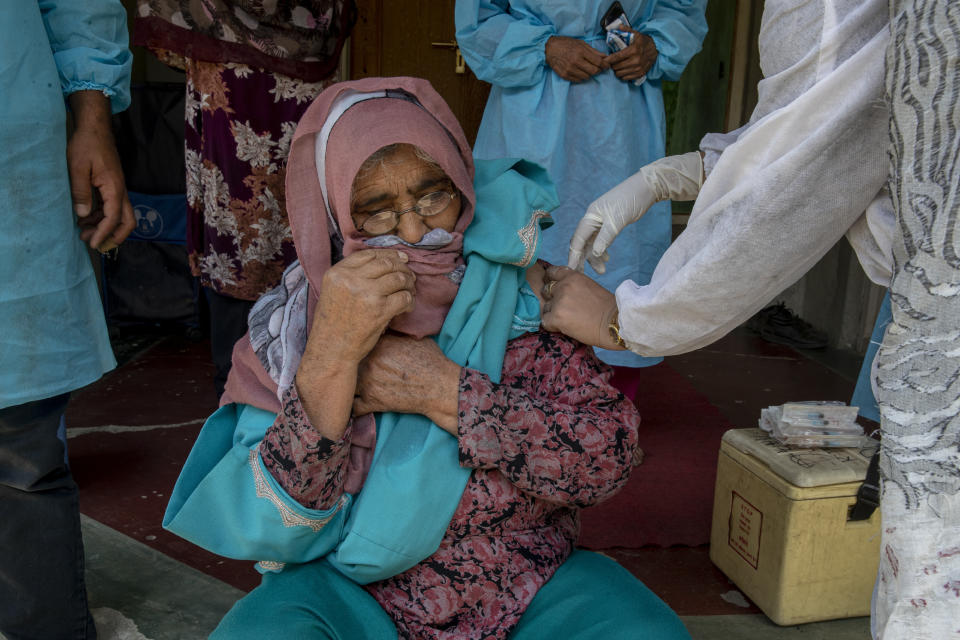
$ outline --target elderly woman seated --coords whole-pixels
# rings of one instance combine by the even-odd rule
[[[578,510],[614,494],[628,479],[639,420],[635,407],[609,385],[610,371],[583,344],[538,329],[544,269],[535,262],[540,234],[556,199],[542,169],[522,161],[473,162],[465,137],[446,104],[424,80],[393,78],[338,83],[319,96],[301,120],[292,143],[286,186],[291,227],[299,259],[251,312],[249,335],[238,343],[222,406],[206,423],[175,488],[163,525],[220,555],[259,560],[263,583],[234,606],[214,633],[215,638],[687,638],[686,630],[670,609],[612,559],[573,548],[579,529]]]

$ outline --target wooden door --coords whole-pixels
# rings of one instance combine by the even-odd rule
[[[413,76],[427,79],[448,103],[460,122],[471,145],[475,139],[490,88],[489,84],[479,81],[466,66],[461,73],[457,72],[457,51],[455,47],[454,0],[357,0],[359,17],[351,37],[350,54],[351,79],[375,76]]]

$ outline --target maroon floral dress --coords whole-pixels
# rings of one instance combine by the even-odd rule
[[[185,151],[187,202],[187,250],[192,273],[199,278],[202,285],[225,297],[253,301],[278,283],[283,271],[296,257],[285,206],[285,180],[287,156],[296,125],[315,97],[324,89],[340,79],[336,73],[322,81],[308,82],[263,68],[236,63],[207,62],[186,57],[157,48],[153,52],[165,63],[186,71],[185,132]]]
[[[579,509],[610,497],[627,482],[636,445],[639,416],[634,405],[608,383],[612,370],[594,357],[592,349],[558,334],[542,332],[519,337],[508,344],[500,384],[477,371],[462,368],[459,389],[459,464],[474,470],[437,552],[403,574],[365,586],[396,623],[401,638],[506,638],[539,589],[569,555],[579,532]],[[311,509],[328,509],[340,500],[349,453],[351,429],[337,442],[322,437],[309,423],[293,388],[284,395],[283,410],[259,447],[264,464],[282,487],[298,502]]]

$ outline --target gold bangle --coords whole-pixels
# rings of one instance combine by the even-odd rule
[[[617,309],[613,315],[607,327],[611,338],[615,341],[618,346],[625,347],[625,342],[621,336],[618,322],[619,312]]]

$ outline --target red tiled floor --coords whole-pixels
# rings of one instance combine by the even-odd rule
[[[636,399],[641,418],[637,441],[644,454],[642,465],[633,468],[627,485],[609,500],[583,511],[580,543],[592,549],[619,547],[639,548],[648,545],[670,546],[680,544],[697,546],[709,542],[717,454],[722,436],[732,425],[686,377],[673,369],[668,361],[657,365],[637,370],[635,374],[640,383]]]
[[[74,475],[80,488],[80,506],[83,513],[154,549],[170,556],[236,587],[247,590],[259,583],[259,575],[254,570],[251,562],[230,560],[212,554],[162,529],[161,524],[166,505],[181,468],[201,427],[197,425],[153,431],[112,434],[89,434],[70,438],[69,445]]]
[[[217,403],[211,380],[213,368],[209,361],[209,343],[192,343],[177,335],[161,340],[141,355],[74,395],[67,413],[70,457],[73,472],[80,489],[80,506],[83,513],[153,548],[241,589],[250,589],[260,581],[251,563],[225,559],[210,553],[162,529],[161,522],[172,488],[205,418],[216,408]],[[119,433],[82,433],[86,428],[113,424],[121,429]],[[122,427],[185,424],[183,426],[163,427],[145,431]]]
[[[216,408],[217,402],[211,379],[214,370],[209,357],[209,342],[192,342],[178,335],[161,338],[145,352],[105,376],[97,382],[75,393],[67,413],[67,423],[70,428],[110,425],[128,425],[132,426],[181,423],[204,418]]]
[[[738,589],[710,560],[708,545],[695,547],[645,547],[638,549],[609,549],[601,552],[613,558],[637,577],[681,616],[694,615],[730,615],[760,613],[759,609],[743,596],[749,606],[745,607],[724,599],[724,595]]]
[[[741,327],[712,345],[694,352],[666,358],[671,367],[681,374],[738,428],[756,427],[761,408],[799,400],[838,400],[849,403],[856,382],[788,347],[766,342]]]

